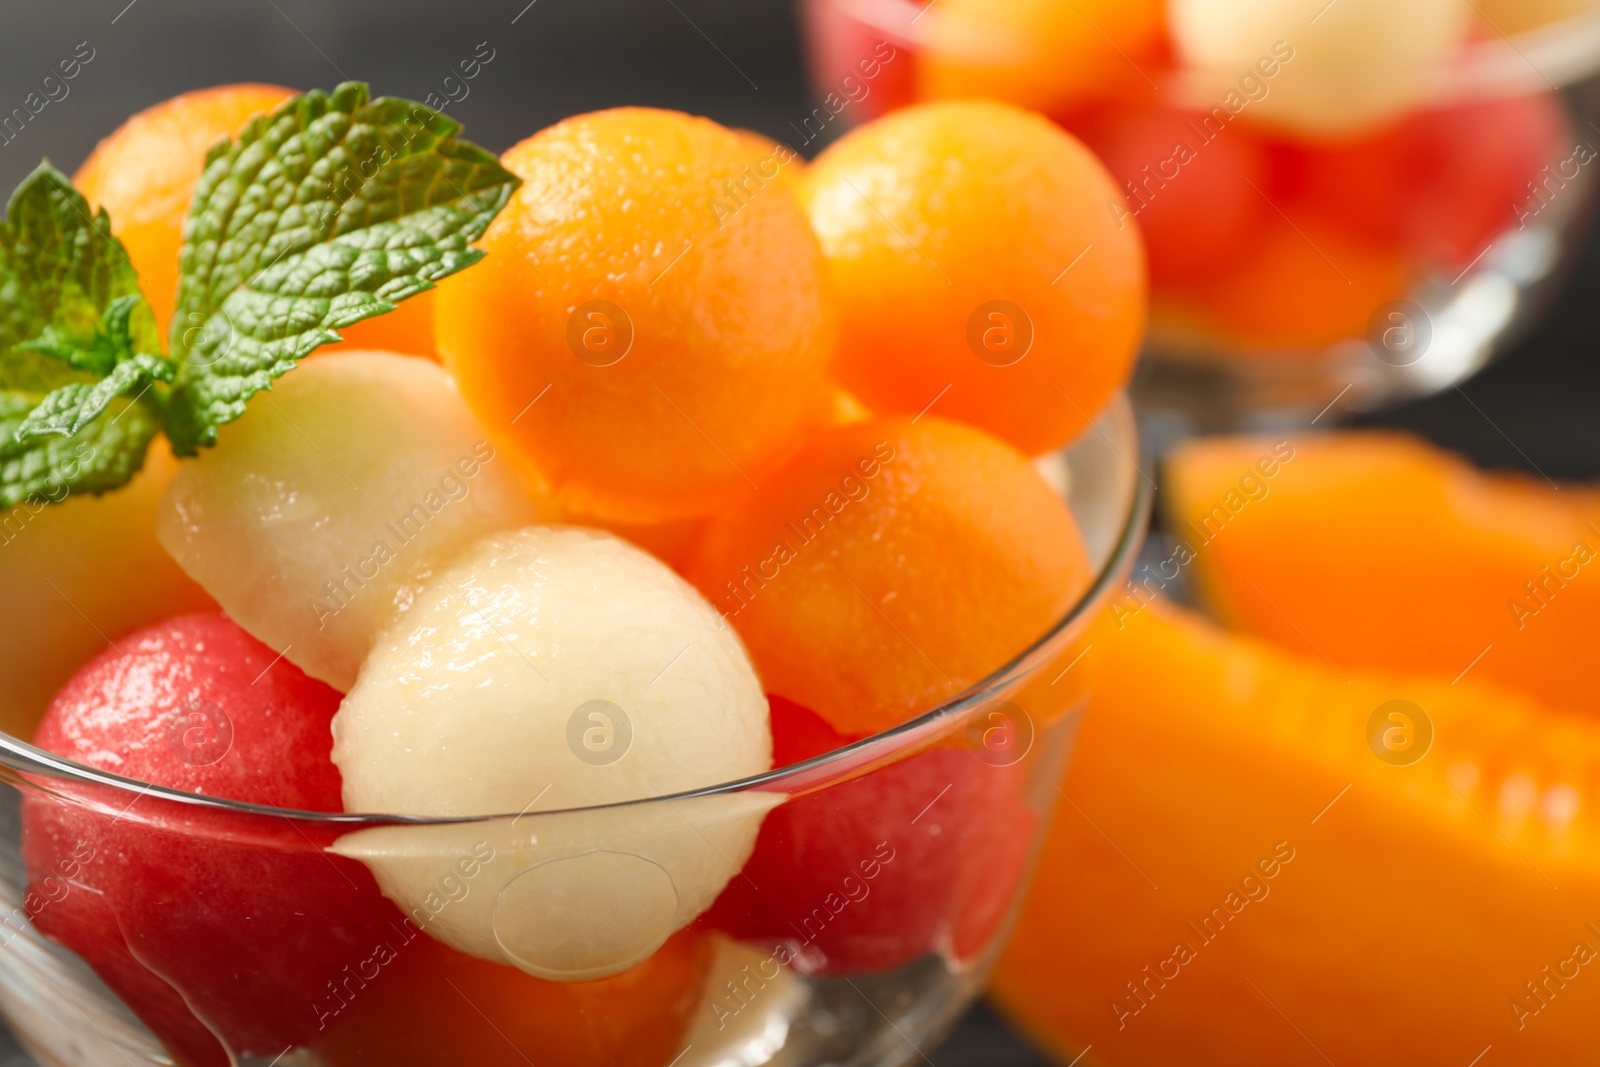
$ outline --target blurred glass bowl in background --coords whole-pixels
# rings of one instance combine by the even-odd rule
[[[1595,195],[1593,123],[1600,115],[1600,9],[1584,0],[1535,5],[1438,0],[1396,5],[1370,0],[1334,5],[1308,0],[1150,0],[1062,5],[1023,0],[984,5],[964,0],[807,0],[804,15],[816,88],[850,124],[923,99],[991,95],[1048,113],[1098,151],[1126,196],[1105,209],[1141,227],[1150,255],[1153,319],[1133,393],[1154,446],[1188,432],[1322,421],[1437,392],[1475,374],[1538,320],[1580,248]],[[796,130],[809,140],[833,107]]]

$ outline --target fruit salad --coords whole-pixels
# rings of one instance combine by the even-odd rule
[[[811,1062],[928,1037],[976,992],[1016,902],[1095,667],[1089,625],[1139,538],[1142,497],[1121,389],[1141,340],[1147,288],[1141,239],[1102,211],[1114,181],[1084,144],[1046,119],[1008,104],[934,103],[861,128],[811,163],[760,136],[676,112],[628,107],[568,118],[495,157],[435,109],[347,83],[324,93],[245,84],[189,93],[131,118],[71,178],[45,163],[12,195],[0,231],[4,464],[4,754],[22,808],[0,1003],[24,1039],[54,1063],[632,1065]]]
[[[1310,420],[1345,386],[1344,409],[1443,387],[1480,367],[1555,279],[1563,250],[1593,199],[1590,87],[1600,64],[1593,42],[1600,9],[1587,0],[1541,3],[1452,0],[1130,0],[1060,3],[1049,0],[811,0],[808,11],[815,81],[832,96],[805,126],[806,137],[922,100],[999,99],[1042,112],[1083,139],[1107,166],[1118,188],[1102,202],[1110,224],[1140,230],[1147,243],[1152,291],[1150,365],[1137,394],[1147,405],[1185,412],[1200,425],[1242,423],[1262,408]]]

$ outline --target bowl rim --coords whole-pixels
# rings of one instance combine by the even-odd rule
[[[1097,432],[1134,468],[1125,510],[1106,558],[1085,591],[1059,619],[1017,656],[974,685],[910,720],[799,763],[724,782],[673,793],[577,807],[466,816],[431,817],[380,813],[315,812],[208,796],[154,784],[84,765],[0,731],[0,779],[25,794],[63,795],[64,791],[31,779],[30,775],[47,776],[50,781],[99,787],[120,795],[132,793],[124,813],[146,795],[194,810],[282,818],[298,823],[351,827],[386,825],[437,826],[487,823],[506,819],[541,818],[752,792],[785,793],[811,791],[817,783],[837,780],[821,772],[851,770],[891,762],[892,756],[926,738],[943,734],[951,723],[1017,679],[1041,666],[1053,644],[1103,607],[1122,578],[1130,571],[1144,540],[1155,492],[1153,483],[1144,472],[1136,419],[1125,390],[1119,390],[1075,439],[1052,455],[1062,454]],[[1101,424],[1109,419],[1121,444],[1107,435]],[[1131,445],[1132,456],[1122,450]]]
[[[1440,66],[1420,107],[1445,105],[1453,101],[1544,91],[1567,86],[1600,72],[1600,2],[1591,2],[1588,7],[1559,19],[1512,34],[1499,33],[1467,37],[1450,61]],[[892,44],[920,51],[930,45],[927,24],[919,25],[922,15],[936,6],[916,0],[807,0],[812,9],[829,8],[881,34]],[[1171,62],[1152,69],[1177,74],[1201,84],[1236,80],[1239,73],[1189,66],[1176,57]],[[1147,79],[1150,72],[1129,60]]]

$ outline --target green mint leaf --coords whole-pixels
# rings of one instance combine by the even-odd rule
[[[66,331],[53,326],[46,326],[38,338],[15,345],[16,349],[40,353],[67,364],[74,369],[93,374],[108,372],[109,368],[100,372],[100,352],[83,348],[84,338],[73,336]]]
[[[54,326],[47,326],[40,337],[16,346],[22,349],[38,352],[67,363],[73,368],[98,377],[110,374],[122,360],[129,358],[140,345],[154,349],[154,321],[140,295],[127,295],[111,300],[90,338],[76,337]],[[141,320],[134,320],[134,312],[142,307],[145,312]]]
[[[138,401],[156,380],[170,383],[176,376],[176,365],[162,357],[137,353],[118,363],[107,376],[93,383],[75,382],[57,388],[35,407],[17,428],[14,435],[17,442],[26,445],[32,438],[50,435],[74,436],[105,411],[116,398],[132,393]]]
[[[94,214],[66,176],[44,162],[12,193],[0,231],[0,389],[41,393],[82,376],[55,358],[22,346],[49,331],[81,348],[87,348],[106,309],[117,298],[139,294],[138,278],[120,243],[112,236],[109,218],[103,210]],[[147,316],[138,328],[141,349],[159,352],[154,321]]]
[[[159,351],[158,330],[139,293],[137,276],[104,211],[94,213],[66,176],[44,162],[13,192],[0,225],[0,507],[10,507],[34,496],[56,501],[75,491],[102,492],[122,486],[141,468],[147,446],[159,427],[153,403],[125,398],[128,392],[147,389],[152,380],[172,376],[173,366],[159,357],[135,353]],[[113,375],[109,385],[95,381]]]
[[[40,404],[38,396],[30,393],[0,392],[0,508],[10,508],[30,498],[58,503],[77,492],[101,493],[124,486],[140,469],[149,443],[160,428],[151,406],[124,398],[115,399],[106,411],[74,437],[51,436],[22,443],[17,438],[17,431]]]
[[[211,151],[186,223],[177,308],[169,333],[169,351],[182,365],[166,411],[166,430],[180,456],[215,442],[217,427],[240,416],[247,401],[320,345],[339,340],[338,329],[378,314],[482,257],[472,246],[520,183],[491,153],[456,138],[460,125],[423,104],[392,98],[371,99],[364,84],[346,82],[331,93],[315,91],[290,100]]]

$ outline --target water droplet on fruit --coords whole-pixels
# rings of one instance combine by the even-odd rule
[[[1554,829],[1564,829],[1576,816],[1581,806],[1581,797],[1577,789],[1569,784],[1562,783],[1550,788],[1543,797],[1542,812],[1545,819]]]
[[[1518,819],[1526,816],[1532,808],[1537,798],[1537,785],[1531,777],[1525,774],[1517,774],[1509,777],[1502,783],[1499,799],[1500,812],[1507,818]]]
[[[504,886],[496,901],[492,922],[495,939],[508,958],[521,969],[535,976],[560,981],[578,981],[619,972],[648,958],[676,928],[679,899],[672,878],[660,864],[633,853],[601,850],[549,860],[524,870]]]

